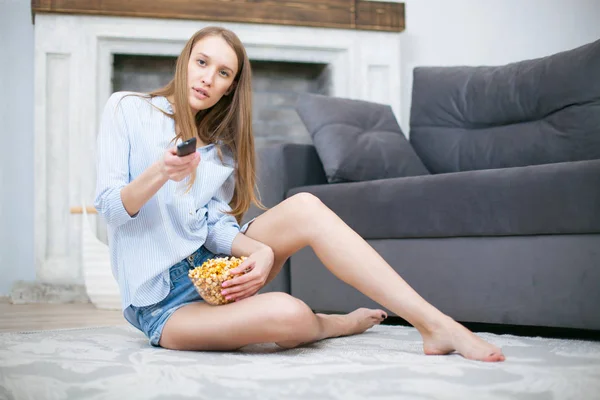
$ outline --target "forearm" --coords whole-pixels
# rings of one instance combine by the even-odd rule
[[[164,172],[162,166],[161,161],[157,161],[149,167],[138,177],[121,189],[121,199],[124,207],[130,216],[137,214],[144,204],[157,193],[158,190],[167,182],[169,178]]]
[[[270,247],[260,242],[249,237],[242,233],[238,233],[232,244],[231,251],[233,256],[238,257],[244,256],[247,257],[256,252],[260,250],[267,251],[271,251]]]

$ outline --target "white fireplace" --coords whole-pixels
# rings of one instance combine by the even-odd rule
[[[35,17],[35,255],[37,282],[52,285],[68,284],[80,286],[83,282],[81,264],[81,214],[70,214],[70,207],[93,203],[95,183],[95,141],[100,112],[111,93],[112,54],[132,54],[177,56],[185,43],[194,32],[208,25],[224,26],[236,32],[245,45],[251,60],[287,61],[328,64],[331,72],[331,95],[390,104],[400,123],[400,33],[217,22],[50,14],[37,13]]]

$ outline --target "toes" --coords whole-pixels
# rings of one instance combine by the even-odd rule
[[[368,317],[374,321],[374,323],[380,323],[387,318],[387,314],[385,311],[377,309],[365,309],[365,311],[368,311]]]
[[[497,352],[493,352],[483,359],[483,361],[493,361],[491,362],[498,361],[505,361],[505,356],[501,353]]]

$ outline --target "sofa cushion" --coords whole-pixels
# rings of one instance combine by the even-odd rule
[[[310,94],[304,94],[299,97],[296,107],[298,113],[312,137],[315,146],[324,167],[327,178],[330,183],[354,181],[363,181],[387,178],[423,175],[429,173],[422,163],[401,131],[390,106],[367,102]]]
[[[600,158],[600,40],[581,47],[546,57],[494,67],[421,67],[414,70],[410,127],[410,142],[431,173],[439,173],[494,168],[510,167]]]
[[[600,233],[600,160],[593,160],[491,170],[487,170],[402,178],[365,182],[298,187],[288,192],[289,196],[302,191],[314,194],[362,236],[367,239],[446,237]]]

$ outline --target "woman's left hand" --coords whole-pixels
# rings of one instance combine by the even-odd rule
[[[236,268],[229,271],[233,274],[241,274],[245,271],[250,271],[243,274],[223,283],[222,288],[222,293],[227,300],[238,301],[256,294],[265,284],[274,262],[274,254],[270,247],[266,246],[253,253],[241,264]]]

